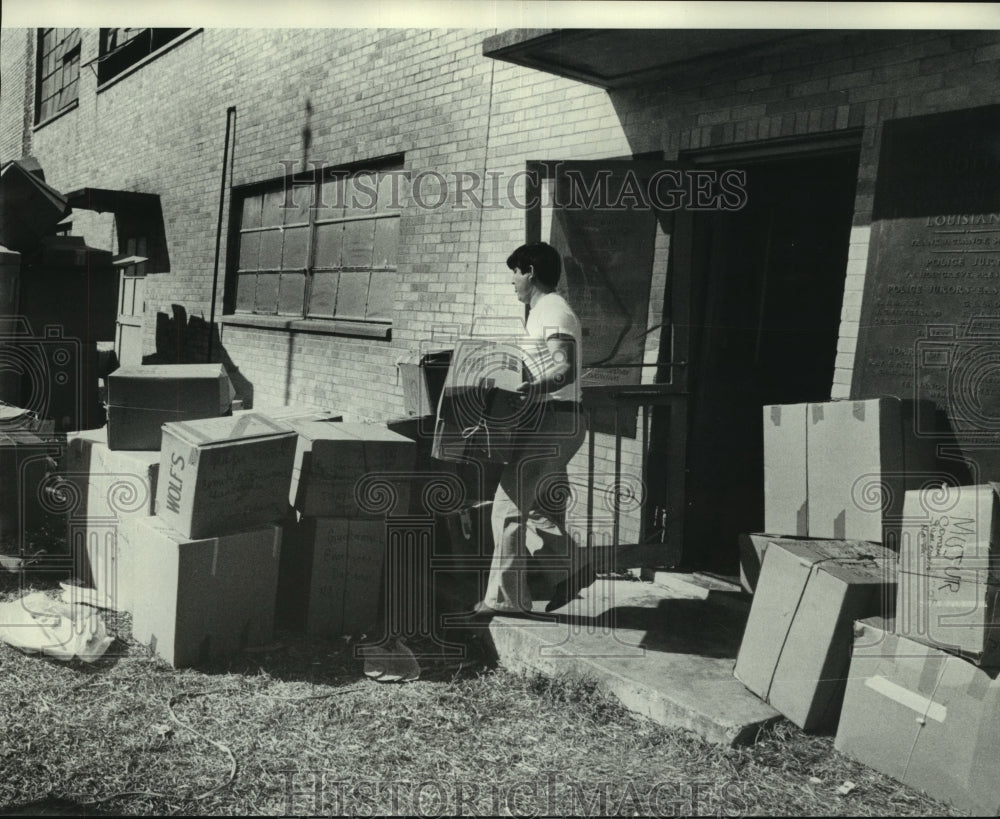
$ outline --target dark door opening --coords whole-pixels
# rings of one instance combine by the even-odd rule
[[[737,164],[747,171],[747,204],[740,211],[697,214],[691,222],[692,347],[683,566],[730,575],[738,571],[737,534],[762,530],[763,522],[763,471],[762,406],[829,400],[833,378],[858,165],[857,149],[819,155],[807,154]]]

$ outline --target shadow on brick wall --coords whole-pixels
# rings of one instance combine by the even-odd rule
[[[157,312],[155,336],[156,353],[143,357],[143,364],[155,364],[204,363],[208,361],[209,341],[211,337],[211,362],[218,362],[224,365],[235,390],[237,398],[242,400],[245,407],[253,407],[254,386],[239,370],[223,345],[218,326],[213,327],[201,317],[188,315],[183,305],[172,304],[171,315],[161,312]]]

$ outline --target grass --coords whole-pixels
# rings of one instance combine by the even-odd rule
[[[0,647],[0,807],[56,796],[78,803],[89,813],[240,815],[324,814],[607,815],[949,815],[949,809],[835,752],[831,736],[807,735],[784,720],[763,731],[753,746],[725,749],[632,715],[584,679],[521,676],[480,666],[426,661],[420,682],[382,685],[366,678],[349,642],[312,642],[284,633],[276,646],[195,670],[173,670],[130,639],[130,618],[108,614],[109,629],[120,637],[107,656],[92,665],[61,662]],[[15,599],[25,590],[14,576],[0,574],[0,600]],[[58,589],[56,581],[40,577],[30,589]],[[856,784],[846,796],[836,791],[846,780]]]

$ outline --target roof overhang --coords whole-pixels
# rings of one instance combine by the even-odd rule
[[[485,56],[610,89],[637,84],[669,73],[671,69],[693,60],[714,55],[731,55],[740,51],[802,35],[806,31],[765,29],[517,29],[499,33],[486,39],[482,45]]]
[[[116,212],[152,210],[159,207],[160,197],[156,194],[98,188],[84,187],[70,192],[64,195],[72,208],[102,212]]]

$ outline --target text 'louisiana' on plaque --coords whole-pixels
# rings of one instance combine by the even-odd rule
[[[932,401],[938,413],[920,413],[917,422],[921,432],[933,436],[950,426],[962,448],[975,458],[986,480],[1000,473],[1000,303],[1000,105],[889,121],[884,125],[873,211],[872,231],[851,397],[866,398],[888,395]]]

